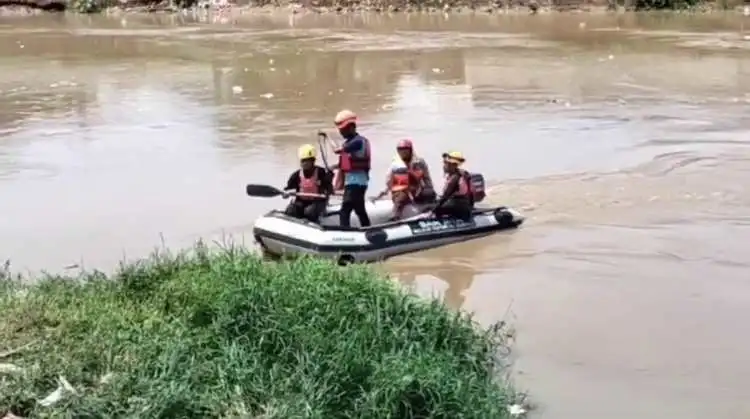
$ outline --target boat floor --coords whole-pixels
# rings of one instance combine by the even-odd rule
[[[277,216],[285,218],[291,221],[310,225],[314,225],[324,230],[353,231],[365,231],[393,226],[407,223],[418,220],[437,219],[430,211],[436,204],[428,204],[412,215],[394,220],[390,214],[386,217],[378,217],[376,221],[371,216],[371,225],[366,227],[359,226],[358,219],[355,220],[356,214],[352,213],[352,225],[348,227],[343,227],[338,223],[339,209],[328,211],[324,214],[321,222],[315,223],[305,219],[301,219],[289,216],[281,212],[277,212]],[[475,208],[472,212],[472,217],[488,213],[505,207],[486,207],[482,208]],[[443,217],[439,220],[446,220],[453,219],[452,217]]]

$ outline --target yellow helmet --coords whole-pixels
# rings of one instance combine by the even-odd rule
[[[462,153],[457,151],[452,151],[447,153],[443,153],[442,156],[445,161],[459,165],[460,165],[465,162],[465,159]]]
[[[301,146],[298,150],[298,156],[300,160],[311,159],[317,158],[316,157],[316,149],[313,145],[309,144],[306,144]]]

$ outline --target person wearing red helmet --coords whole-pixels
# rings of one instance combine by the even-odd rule
[[[434,202],[436,197],[428,165],[425,161],[414,153],[414,147],[411,139],[401,139],[397,145],[398,156],[390,167],[386,177],[386,188],[380,193],[376,199],[384,196],[390,191],[394,206],[393,220],[401,218],[406,206],[410,204],[425,204]]]

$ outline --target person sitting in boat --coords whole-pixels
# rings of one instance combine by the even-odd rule
[[[328,197],[333,193],[332,173],[324,168],[316,165],[316,150],[313,145],[305,144],[299,148],[300,169],[293,172],[288,179],[284,194],[285,198],[294,194],[295,198],[288,206],[285,211],[287,215],[297,218],[303,218],[316,223],[326,210]]]
[[[386,187],[375,199],[381,198],[390,192],[393,203],[393,220],[400,219],[406,206],[410,204],[423,204],[432,203],[437,200],[428,166],[425,160],[415,154],[412,140],[404,139],[397,144],[397,156],[389,169],[386,178]]]
[[[474,199],[472,191],[470,174],[459,167],[465,162],[462,152],[453,151],[442,155],[443,159],[443,166],[445,181],[443,193],[433,211],[436,217],[453,217],[467,221],[471,219],[474,203]]]

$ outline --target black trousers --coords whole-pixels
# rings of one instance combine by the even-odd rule
[[[302,219],[303,218],[313,222],[318,222],[320,217],[325,211],[327,207],[326,201],[322,200],[306,200],[296,199],[288,205],[284,213],[293,217]]]
[[[347,185],[344,189],[343,197],[340,212],[340,225],[343,227],[349,227],[351,214],[353,210],[358,218],[362,227],[367,227],[371,225],[370,220],[366,211],[365,196],[367,190],[367,186],[353,185]]]
[[[414,196],[414,203],[419,204],[424,204],[433,203],[435,202],[437,197],[435,192],[433,191],[427,191],[429,192],[424,192],[418,195]]]
[[[470,221],[472,214],[472,207],[471,203],[468,199],[460,198],[451,198],[444,202],[442,206],[435,208],[434,212],[437,218],[450,217],[460,219],[466,221]]]

